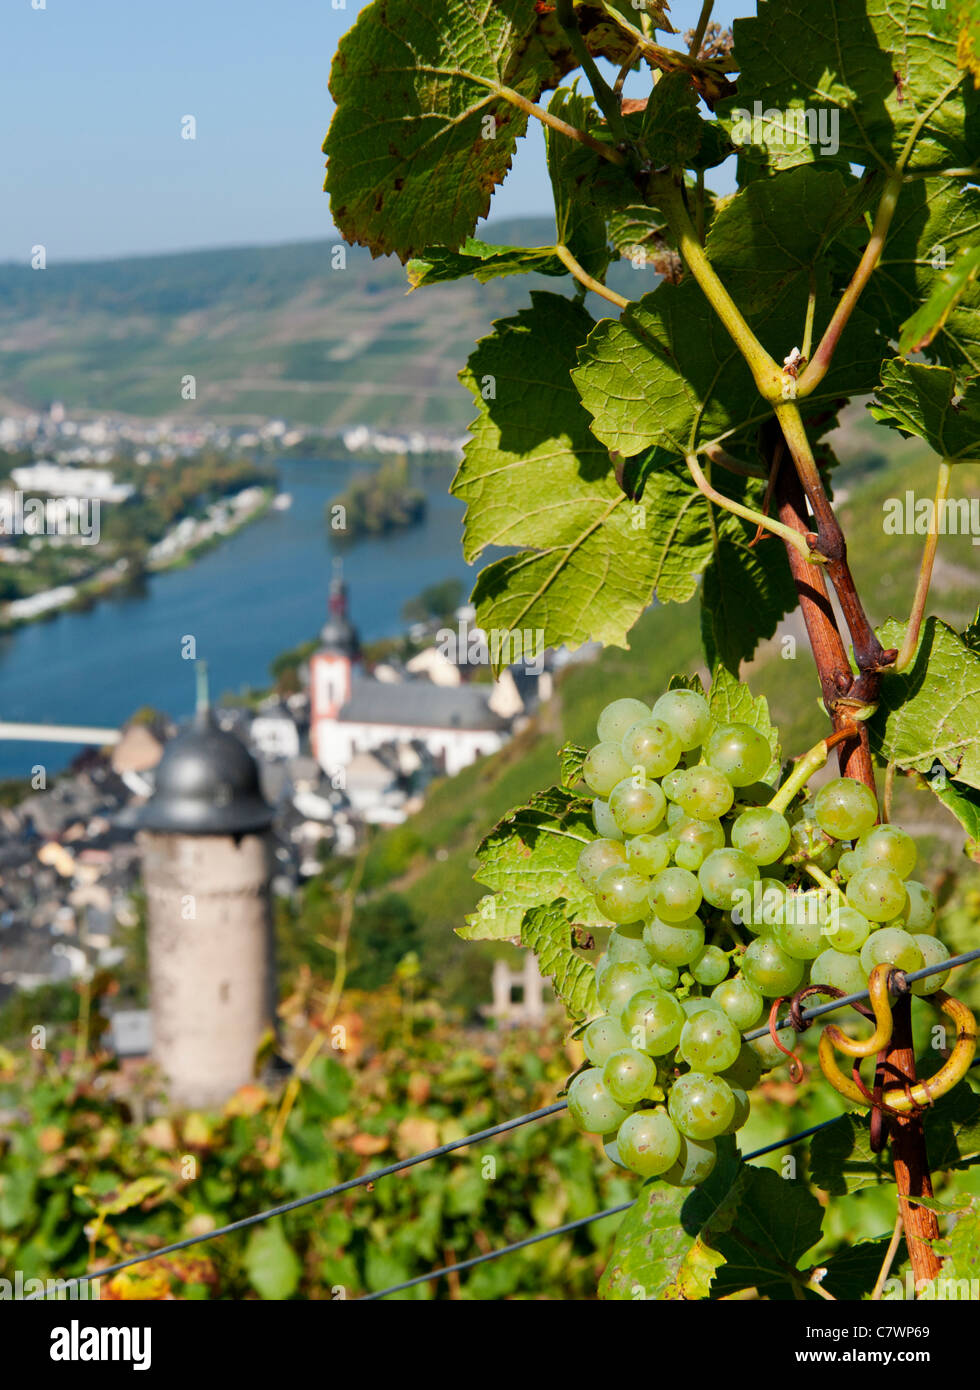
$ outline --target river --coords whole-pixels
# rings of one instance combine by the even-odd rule
[[[352,619],[366,641],[401,631],[400,606],[432,582],[460,576],[468,593],[475,576],[461,556],[462,505],[447,494],[447,470],[432,472],[425,486],[429,509],[421,526],[380,539],[363,540],[336,550],[324,522],[324,506],[363,465],[305,460],[280,461],[278,486],[294,498],[290,511],[270,511],[186,568],[152,574],[139,594],[113,596],[84,613],[69,613],[19,629],[0,639],[0,716],[1,720],[117,726],[142,705],[150,705],[180,719],[193,711],[195,684],[192,663],[181,657],[182,638],[193,635],[199,657],[208,661],[212,697],[270,684],[269,663],[278,654],[314,637],[324,622],[333,555],[342,553]],[[64,768],[79,750],[71,745],[0,741],[0,778],[27,777],[38,763],[51,772]]]

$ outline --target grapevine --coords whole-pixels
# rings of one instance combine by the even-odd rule
[[[805,1186],[775,1188],[738,1156],[737,1139],[770,1072],[795,1056],[802,1001],[872,992],[874,1034],[851,1013],[823,1029],[813,1081],[834,1104],[857,1107],[869,1153],[888,1156],[909,1262],[917,1278],[935,1280],[944,1263],[924,1112],[937,1103],[967,1116],[956,1134],[980,1134],[980,1103],[966,1080],[977,1028],[941,969],[906,988],[905,975],[948,961],[927,845],[891,817],[905,778],[920,787],[974,862],[980,849],[980,615],[934,612],[943,515],[980,440],[980,287],[976,272],[980,20],[973,0],[887,6],[871,0],[760,0],[727,32],[713,18],[711,0],[693,10],[689,34],[664,0],[486,4],[463,0],[422,20],[411,0],[373,0],[341,46],[330,81],[338,109],[325,145],[332,212],[344,237],[404,261],[411,287],[536,277],[527,305],[498,318],[461,373],[477,410],[452,492],[467,505],[463,551],[470,562],[503,547],[481,570],[472,597],[479,626],[502,637],[531,630],[541,648],[626,647],[649,607],[698,603],[704,680],[665,671],[601,708],[590,748],[561,750],[561,784],[533,794],[488,833],[477,851],[477,880],[490,891],[459,934],[532,949],[566,1009],[585,1060],[566,1088],[570,1115],[614,1163],[641,1180],[645,1212],[626,1222],[600,1290],[609,1297],[632,1297],[625,1270],[641,1267],[663,1297],[699,1298],[770,1287],[698,1220],[705,1207],[785,1209],[772,1296],[828,1296],[797,1263],[820,1233],[823,1210]],[[879,437],[913,439],[931,522],[892,568],[920,571],[901,614],[880,622],[881,594],[861,593],[834,497],[840,424],[861,415]],[[812,651],[825,736],[785,769],[765,699],[749,691],[744,668],[796,610]],[[531,120],[543,125],[556,225],[542,245],[498,245],[475,234]],[[942,1064],[916,1069],[911,1003],[954,1033]],[[646,1257],[669,1209],[674,1229],[698,1228],[685,1251]],[[980,1140],[964,1139],[941,1157],[949,1171],[980,1161]],[[890,1234],[885,1266],[861,1294],[877,1299],[899,1243]],[[853,1190],[839,1159],[829,1189]],[[735,172],[736,192],[721,194],[720,169]]]

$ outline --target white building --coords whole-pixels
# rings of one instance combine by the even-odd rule
[[[493,710],[494,687],[490,685],[439,686],[424,678],[395,684],[366,676],[359,671],[357,634],[348,618],[345,586],[338,578],[331,585],[330,616],[322,632],[323,646],[310,661],[311,741],[315,758],[330,774],[351,764],[357,754],[369,753],[385,745],[421,744],[451,777],[478,758],[495,752],[508,740],[510,720]]]
[[[123,502],[135,491],[131,484],[117,484],[111,470],[74,468],[44,461],[32,464],[12,469],[11,477],[16,487],[24,491],[44,493],[53,496],[88,498],[109,502]]]

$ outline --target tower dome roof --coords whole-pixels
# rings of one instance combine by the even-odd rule
[[[158,765],[153,794],[138,814],[138,828],[166,833],[235,835],[262,830],[272,822],[273,812],[261,793],[257,763],[242,742],[234,735],[220,729],[209,709],[200,710],[191,725],[167,744]]]
[[[330,586],[328,605],[328,619],[321,631],[321,641],[325,650],[341,654],[353,659],[359,655],[359,635],[348,615],[348,592],[342,576],[339,560],[335,565],[335,573]]]

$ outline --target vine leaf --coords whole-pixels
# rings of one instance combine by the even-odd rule
[[[738,519],[727,514],[719,527],[719,542],[705,573],[701,596],[701,623],[702,643],[708,665],[713,667],[719,662],[737,676],[742,661],[751,658],[759,642],[772,637],[785,614],[795,608],[798,600],[794,582],[781,547],[765,539],[753,549],[748,547],[754,531]]]
[[[464,939],[510,939],[521,936],[521,921],[529,908],[550,905],[561,898],[582,925],[608,925],[575,872],[579,855],[586,844],[596,838],[590,801],[557,786],[533,795],[528,804],[511,811],[489,832],[477,849],[476,881],[493,890],[493,896],[483,901],[457,932]]]
[[[562,787],[573,789],[582,780],[582,769],[588,750],[583,746],[571,743],[566,743],[559,750],[560,771]]]
[[[950,268],[940,273],[939,280],[926,302],[902,326],[899,349],[903,353],[921,350],[930,344],[945,325],[954,308],[962,299],[980,271],[980,245],[965,250],[958,256]]]
[[[710,1224],[722,1229],[732,1222],[735,1205],[745,1188],[747,1170],[740,1167],[732,1145],[719,1144],[719,1159],[709,1179],[694,1194],[659,1181],[645,1183],[634,1206],[626,1214],[618,1229],[609,1262],[598,1287],[600,1298],[618,1301],[641,1299],[674,1301],[708,1298],[713,1279],[724,1258],[713,1246]]]
[[[890,1235],[875,1239],[858,1240],[853,1245],[840,1248],[826,1263],[826,1273],[820,1286],[838,1300],[857,1301],[872,1293],[890,1243]],[[893,1271],[899,1269],[907,1257],[905,1243],[901,1240],[893,1265]]]
[[[949,4],[936,14],[937,25],[947,24],[957,39],[957,57],[960,66],[972,74],[975,86],[980,87],[980,7],[975,0],[949,0]]]
[[[531,308],[495,324],[493,335],[480,341],[462,377],[481,407],[451,491],[467,503],[463,552],[471,562],[489,546],[533,546],[530,550],[490,563],[480,574],[473,595],[480,626],[487,631],[534,630],[543,646],[579,645],[591,639],[626,647],[628,632],[657,589],[662,598],[690,597],[696,583],[696,563],[685,556],[685,546],[695,547],[702,567],[710,556],[706,509],[693,503],[693,490],[675,475],[665,479],[641,508],[631,504],[619,486],[607,451],[595,440],[568,373],[594,321],[580,304],[556,295],[535,291]]]
[[[865,308],[877,318],[885,335],[898,340],[905,324],[936,291],[947,269],[976,244],[980,229],[980,190],[947,179],[927,178],[904,186],[880,262],[862,298]],[[980,372],[980,279],[968,280],[932,341],[923,348],[928,357],[971,375]],[[859,256],[860,239],[851,248]]]
[[[764,780],[771,783],[778,774],[781,764],[781,754],[778,733],[770,718],[768,704],[764,696],[753,697],[749,688],[724,666],[719,666],[714,670],[708,697],[709,706],[713,719],[719,723],[745,723],[756,729],[766,737],[772,751],[772,762]]]
[[[626,308],[619,320],[603,319],[592,331],[573,376],[598,439],[627,458],[656,446],[665,458],[678,457],[739,432],[755,429],[771,416],[771,406],[760,397],[745,361],[692,276],[678,285],[664,284]],[[781,362],[799,340],[810,291],[810,273],[839,229],[840,199],[846,187],[839,174],[805,167],[776,176],[769,186],[752,183],[718,211],[707,239],[707,253],[764,346]],[[878,380],[884,345],[872,320],[856,310],[829,373],[809,400],[814,405],[873,390]],[[821,332],[831,307],[829,268],[816,269],[818,293],[817,333]]]
[[[704,123],[698,112],[698,98],[689,76],[682,71],[664,73],[648,98],[641,121],[640,138],[648,158],[655,167],[689,167],[701,148]]]
[[[542,16],[533,0],[512,0],[489,6],[481,0],[455,0],[452,5],[419,6],[414,0],[377,0],[365,8],[338,46],[330,74],[330,90],[337,108],[323,148],[329,159],[326,184],[335,223],[346,240],[366,244],[374,255],[395,253],[404,261],[437,243],[458,247],[487,213],[494,188],[504,179],[529,118],[502,94],[506,88],[533,102],[576,64],[553,16]]]
[[[872,1186],[880,1186],[894,1181],[894,1175],[887,1154],[872,1152],[867,1117],[848,1113],[817,1133],[813,1138],[810,1151],[810,1176],[815,1185],[833,1195],[841,1196]]]
[[[952,460],[980,457],[980,383],[967,382],[962,396],[954,403],[957,391],[955,374],[951,369],[907,362],[901,357],[883,363],[881,381],[870,409],[874,418],[898,430],[905,436],[914,435],[921,438],[941,457]]]
[[[944,768],[940,768],[924,779],[932,792],[940,802],[960,823],[967,836],[965,852],[975,862],[980,863],[980,792],[953,781],[946,776]]]
[[[548,126],[545,133],[548,168],[553,190],[558,241],[568,249],[586,272],[601,281],[608,267],[610,259],[605,215],[594,205],[578,182],[575,153],[579,146]],[[558,89],[549,105],[549,112],[580,130],[596,124],[594,107],[590,99],[574,90]]]
[[[881,685],[878,710],[867,723],[872,749],[883,761],[894,762],[901,768],[928,774],[937,760],[954,780],[980,790],[980,658],[950,626],[931,616],[923,626],[913,665],[902,674],[885,674]],[[907,625],[891,620],[877,632],[885,648],[901,646]]]
[[[937,34],[931,0],[906,0],[899,6],[883,0],[857,5],[848,0],[759,0],[757,16],[734,21],[735,48],[739,58],[738,106],[747,112],[777,110],[794,123],[808,111],[829,110],[827,153],[868,168],[894,167],[911,137],[915,141],[908,167],[919,169],[970,165],[974,157],[978,106],[958,64],[956,36],[946,31]]]
[[[947,1239],[939,1244],[937,1251],[943,1258],[941,1278],[968,1281],[967,1289],[975,1288],[980,1277],[980,1203],[974,1201],[968,1210],[958,1217]]]
[[[456,252],[444,246],[429,247],[421,256],[412,258],[406,265],[406,273],[412,289],[473,276],[480,284],[501,276],[535,272],[550,276],[563,276],[569,273],[551,247],[519,247],[492,244],[468,237]]]
[[[521,943],[535,953],[542,974],[552,978],[555,993],[565,1006],[571,1018],[578,1021],[598,1013],[594,965],[571,947],[572,934],[575,923],[567,914],[567,904],[561,899],[550,905],[533,908],[525,913],[521,928]]]

